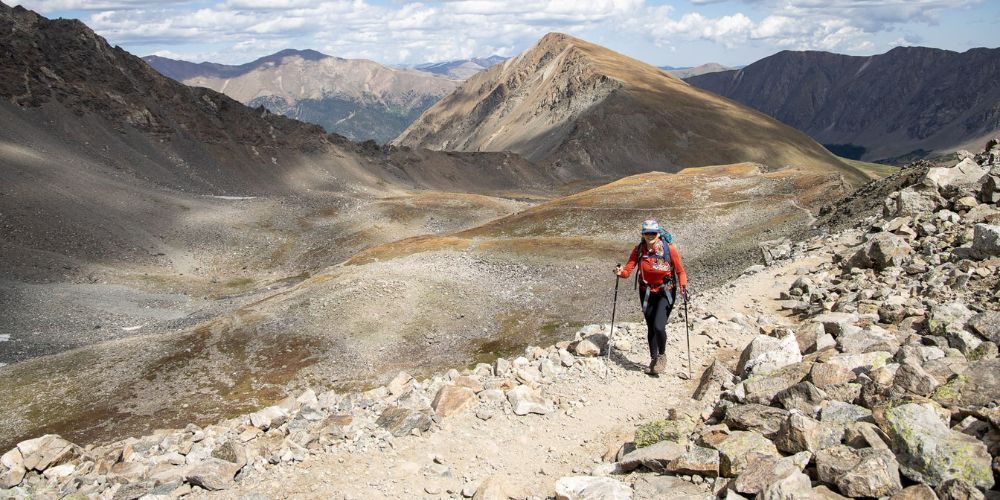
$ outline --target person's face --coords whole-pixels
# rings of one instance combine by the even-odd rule
[[[647,242],[651,242],[655,240],[658,235],[658,233],[643,233],[643,237]]]

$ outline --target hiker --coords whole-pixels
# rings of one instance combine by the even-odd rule
[[[679,286],[682,296],[686,297],[687,278],[679,254],[668,233],[662,230],[655,219],[645,219],[641,225],[642,240],[633,250],[625,266],[618,265],[613,272],[621,278],[628,278],[637,265],[640,300],[648,331],[647,335],[651,359],[649,369],[651,375],[663,373],[666,361],[665,352],[667,339],[666,324],[676,299]]]

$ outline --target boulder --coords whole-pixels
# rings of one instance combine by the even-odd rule
[[[856,330],[850,333],[845,333],[837,338],[837,344],[841,352],[852,354],[860,354],[878,351],[886,351],[894,354],[899,348],[900,344],[897,338],[891,333],[875,325],[868,328]]]
[[[82,455],[82,449],[75,445],[54,434],[48,434],[40,437],[23,441],[16,445],[22,459],[21,464],[26,471],[34,470],[41,472],[52,466],[58,466]]]
[[[632,489],[626,484],[613,478],[589,476],[571,476],[561,478],[555,483],[556,500],[588,500],[592,499],[613,500],[630,500],[632,496]]]
[[[252,425],[262,430],[279,427],[288,420],[289,414],[285,409],[279,406],[272,406],[250,414],[250,420]]]
[[[801,472],[797,472],[784,477],[766,486],[756,497],[757,500],[789,500],[794,499],[811,500],[819,498],[813,494],[811,482],[809,476]]]
[[[782,425],[775,442],[778,449],[786,453],[815,452],[840,444],[844,429],[839,425],[821,422],[797,412],[792,412]]]
[[[652,445],[636,449],[624,455],[618,462],[618,467],[621,472],[628,472],[643,467],[655,472],[664,472],[668,464],[682,456],[687,450],[686,444],[674,441],[661,441]]]
[[[863,244],[849,257],[843,262],[843,267],[848,270],[853,268],[870,269],[880,272],[889,267],[901,266],[913,252],[912,248],[904,238],[892,233],[880,232],[869,236],[867,242]]]
[[[189,467],[185,473],[185,481],[193,485],[212,491],[224,490],[234,486],[234,478],[241,468],[241,465],[224,460],[213,458],[208,458]]]
[[[413,377],[403,371],[401,371],[388,383],[387,388],[392,395],[399,395],[408,390],[412,387],[412,383]]]
[[[13,488],[21,483],[27,471],[24,466],[23,458],[19,449],[15,447],[0,457],[0,489]]]
[[[802,356],[794,334],[788,334],[780,339],[764,335],[759,335],[754,338],[743,351],[737,367],[737,372],[741,374],[767,374],[788,365],[802,361]]]
[[[967,326],[984,339],[1000,345],[1000,311],[986,311],[973,316],[966,322]]]
[[[885,366],[888,360],[892,359],[892,353],[884,351],[877,351],[860,354],[850,354],[844,353],[835,355],[828,359],[827,363],[839,365],[847,369],[856,373],[870,372],[874,369]]]
[[[780,392],[804,380],[812,368],[812,363],[803,362],[792,364],[765,375],[754,375],[740,383],[733,389],[745,402],[769,405]]]
[[[937,388],[932,395],[934,400],[946,405],[969,407],[980,407],[985,406],[998,399],[1000,392],[1000,359],[991,359],[970,363],[967,369],[961,374],[953,377],[945,384]]]
[[[777,394],[774,400],[787,410],[797,410],[807,415],[814,416],[818,413],[820,404],[828,398],[827,394],[811,383],[803,381]]]
[[[990,489],[994,483],[990,457],[985,444],[975,438],[949,428],[930,404],[909,403],[886,410],[880,425],[892,441],[892,445],[900,462],[900,469],[905,476],[915,481],[937,486],[950,479],[959,479],[982,489]]]
[[[822,407],[820,413],[820,421],[826,423],[844,425],[862,421],[869,422],[873,422],[872,411],[864,407],[840,401],[832,400],[825,403]]]
[[[890,199],[886,206],[888,215],[897,217],[902,216],[912,216],[933,213],[946,204],[944,200],[933,188],[929,189],[923,186],[913,186],[903,189]]]
[[[779,431],[782,424],[788,417],[788,411],[758,404],[748,404],[735,406],[726,410],[724,422],[730,428],[736,430],[755,431],[772,440]]]
[[[954,328],[961,329],[964,325],[974,314],[964,303],[956,301],[946,303],[936,304],[931,306],[927,324],[929,332],[933,335],[944,335],[949,331],[949,326],[954,325]]]
[[[476,393],[472,389],[455,385],[446,385],[441,387],[437,393],[431,405],[436,415],[442,418],[445,418],[458,413],[466,409],[477,401]]]
[[[929,396],[939,385],[936,379],[919,365],[914,363],[903,363],[896,371],[893,381],[894,385],[908,392],[922,396]]]
[[[859,316],[855,313],[839,312],[828,312],[811,318],[813,322],[821,324],[825,332],[834,336],[838,336],[847,331],[849,327],[855,326],[855,323],[859,320]]]
[[[769,266],[776,261],[791,257],[792,247],[791,240],[787,238],[782,239],[760,242],[759,245],[765,265]]]
[[[597,344],[587,339],[585,339],[578,342],[574,347],[574,351],[577,356],[586,357],[595,357],[601,354],[601,348]]]
[[[733,431],[723,440],[713,446],[720,453],[720,474],[724,477],[736,477],[746,468],[749,454],[753,452],[764,455],[781,456],[773,443],[760,434],[752,431]]]
[[[837,385],[854,381],[858,377],[855,373],[849,369],[839,364],[823,363],[817,363],[812,366],[809,377],[813,385],[821,389],[824,389],[830,386]]]
[[[736,376],[719,360],[715,359],[709,367],[702,374],[699,384],[692,397],[696,400],[701,401],[708,397],[708,401],[712,401],[718,398],[723,389],[730,387],[735,383]]]
[[[971,250],[973,256],[977,258],[982,259],[1000,256],[1000,225],[980,224],[974,225],[974,232]]]
[[[423,432],[429,430],[432,422],[430,416],[423,412],[395,406],[388,406],[381,414],[376,421],[376,425],[384,428],[393,435],[399,437],[409,435],[415,430]]]
[[[939,192],[945,197],[951,198],[963,192],[978,192],[989,173],[971,158],[965,158],[953,167],[936,167],[928,169],[926,178],[933,181]]]
[[[689,445],[684,453],[672,461],[667,464],[666,472],[673,474],[684,475],[696,475],[713,478],[719,476],[720,456],[718,451],[714,449],[693,445]]]
[[[985,500],[985,495],[977,489],[965,482],[957,479],[950,479],[937,486],[935,492],[940,500]]]
[[[536,391],[525,385],[520,385],[507,392],[507,398],[511,405],[514,413],[519,416],[527,415],[532,413],[543,415],[550,413],[554,411],[554,405],[552,401],[543,397]]]
[[[836,485],[840,492],[850,497],[881,497],[891,495],[902,489],[896,458],[890,450],[870,448],[854,449],[844,445],[838,445],[816,453],[817,474],[820,480],[826,483]]]
[[[925,484],[917,484],[903,489],[890,497],[889,500],[939,500],[933,489]]]
[[[801,473],[805,464],[797,464],[792,457],[779,457],[771,455],[750,454],[745,470],[737,477],[732,486],[737,492],[748,495],[757,495],[769,485],[793,474]],[[808,455],[804,459],[808,463]]]

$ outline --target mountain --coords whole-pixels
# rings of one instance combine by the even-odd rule
[[[810,51],[783,51],[740,69],[687,78],[690,84],[750,106],[808,134],[842,156],[872,161],[905,157],[917,157],[960,149],[977,149],[986,143],[989,134],[1000,128],[1000,49],[977,48],[962,53],[922,47],[897,47],[884,54],[865,57]]]
[[[329,56],[315,51],[284,50],[242,65],[233,66],[210,63],[198,64],[155,56],[144,58],[154,69],[169,77],[188,85],[210,88],[223,93],[251,107],[263,106],[273,112],[322,126],[328,131],[343,135],[353,140],[374,140],[382,144],[396,136],[426,109],[457,86],[455,82],[423,72],[390,68],[368,60],[351,60]]]
[[[430,63],[418,64],[412,68],[416,70],[444,76],[450,79],[464,81],[473,75],[507,59],[507,58],[497,55],[493,55],[488,57],[482,58],[465,59],[434,63]]]
[[[693,76],[729,70],[734,69],[715,63],[708,63],[695,67],[681,67],[677,68],[668,66],[659,67],[675,77],[684,79]]]
[[[762,114],[689,85],[656,68],[607,49],[564,34],[548,34],[529,50],[470,78],[459,89],[436,103],[395,140],[392,144],[458,151],[511,151],[530,160],[551,165],[555,173],[565,178],[594,178],[615,177],[653,170],[677,171],[685,167],[753,161],[775,166],[804,165],[844,172],[860,183],[860,174],[831,155],[807,136]]]

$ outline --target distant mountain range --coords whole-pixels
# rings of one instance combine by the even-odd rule
[[[730,70],[738,68],[727,67],[717,63],[707,63],[694,67],[683,67],[661,66],[659,68],[678,78],[686,78],[699,75]]]
[[[862,57],[812,51],[783,51],[741,69],[711,73],[687,78],[690,84],[750,106],[808,134],[841,156],[858,159],[896,163],[959,149],[980,150],[990,136],[1000,130],[1000,49],[976,48],[962,53],[924,47],[897,47],[884,54]]]
[[[550,165],[563,178],[612,177],[653,170],[675,171],[688,167],[754,161],[773,166],[802,165],[828,170],[840,170],[853,179],[859,175],[805,135],[760,113],[687,84],[650,65],[568,35],[552,33],[514,59],[477,74],[425,112],[392,144],[455,151],[512,151],[532,161]]]
[[[374,140],[382,144],[395,137],[426,109],[458,85],[455,81],[424,71],[391,68],[368,60],[352,60],[330,56],[314,51],[289,49],[240,65],[225,65],[213,63],[194,63],[150,55],[143,59],[162,74],[185,84],[214,89],[252,107],[263,106],[273,112],[304,121],[320,125],[330,132],[337,133],[354,140]]]
[[[416,70],[444,76],[450,79],[463,81],[477,73],[507,59],[506,57],[496,55],[492,55],[488,57],[456,60],[436,63],[425,63],[416,65],[411,68]]]

